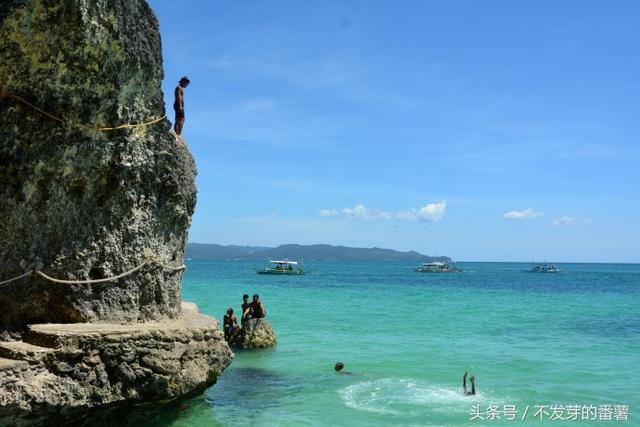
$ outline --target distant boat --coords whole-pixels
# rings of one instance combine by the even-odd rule
[[[526,271],[528,272],[543,273],[558,273],[561,271],[556,265],[552,264],[548,264],[546,262],[534,266],[529,270]]]
[[[455,264],[450,264],[447,262],[425,262],[420,266],[416,268],[416,272],[427,273],[443,273],[460,272],[463,270],[456,267],[455,268]]]
[[[305,274],[305,271],[301,268],[298,267],[298,262],[294,261],[282,260],[271,260],[266,268],[262,269],[258,269],[255,271],[259,274],[286,275],[300,275]]]

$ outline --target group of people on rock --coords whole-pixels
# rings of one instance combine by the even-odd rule
[[[250,303],[248,294],[243,294],[243,302],[241,306],[241,325],[244,326],[248,320],[255,318],[258,319],[266,317],[266,310],[258,294],[254,294]],[[238,324],[238,320],[234,313],[233,308],[229,307],[223,319],[224,335],[226,340],[228,341],[232,338],[239,332],[241,328]]]

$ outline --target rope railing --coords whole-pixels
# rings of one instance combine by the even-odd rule
[[[123,129],[133,129],[151,125],[160,121],[166,118],[166,115],[145,122],[137,123],[128,123],[110,127],[96,127],[89,125],[79,123],[75,123],[54,115],[36,106],[25,99],[17,95],[5,92],[0,92],[0,100],[4,98],[12,98],[29,107],[43,115],[66,126],[95,131],[111,131]]]
[[[170,266],[162,263],[157,260],[146,260],[137,266],[125,272],[118,275],[106,278],[97,279],[75,280],[65,280],[52,277],[39,270],[34,269],[12,278],[0,282],[0,285],[7,284],[21,279],[31,275],[37,275],[51,282],[63,284],[91,284],[104,283],[118,280],[133,274],[147,265],[156,264],[166,270],[173,272],[186,269],[186,266],[183,264],[179,266]]]

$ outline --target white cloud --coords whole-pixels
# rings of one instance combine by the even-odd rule
[[[383,210],[379,210],[369,209],[361,203],[352,208],[344,208],[339,212],[333,209],[323,209],[317,213],[322,217],[328,217],[341,216],[348,219],[365,220],[390,220],[394,219],[411,221],[434,222],[442,220],[446,207],[446,201],[429,203],[422,207],[418,208],[412,208],[411,210],[394,213]]]
[[[568,216],[563,216],[551,222],[551,225],[557,226],[560,225],[577,225],[578,221],[574,217]]]
[[[588,225],[593,224],[593,220],[587,218],[583,219],[579,219],[571,216],[566,215],[556,219],[549,224],[551,225],[556,226],[560,226],[567,225],[565,226],[584,225]]]
[[[408,211],[399,212],[394,216],[398,219],[415,221],[436,222],[442,220],[446,207],[446,201],[443,200],[439,202],[426,204],[426,205],[418,209],[414,208]]]
[[[511,220],[522,219],[532,219],[543,216],[544,212],[536,211],[530,208],[522,211],[511,211],[503,214],[503,218]]]
[[[345,217],[351,219],[358,219],[367,220],[378,219],[389,220],[392,216],[387,212],[383,211],[371,210],[367,208],[362,204],[359,204],[353,208],[345,208],[341,211]]]
[[[323,209],[318,212],[318,214],[319,216],[324,217],[330,217],[338,215],[338,213],[336,210],[330,209]]]

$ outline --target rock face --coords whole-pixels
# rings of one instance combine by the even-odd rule
[[[0,5],[0,283],[29,271],[33,273],[0,286],[0,362],[0,426],[35,424],[69,425],[74,417],[94,408],[169,399],[198,392],[214,383],[233,356],[214,319],[200,315],[194,305],[181,305],[182,271],[170,268],[182,265],[187,233],[196,200],[194,162],[184,142],[169,133],[170,127],[164,113],[164,101],[160,86],[163,75],[158,23],[148,5],[143,0],[4,0]],[[98,280],[116,276],[140,266],[137,270],[114,281],[95,283],[53,283],[42,275],[74,281]],[[111,130],[102,128],[150,122],[154,123]]]
[[[250,319],[241,329],[234,339],[231,340],[230,344],[235,347],[246,349],[255,349],[272,347],[276,345],[276,336],[270,324],[263,319]]]
[[[34,268],[58,279],[98,279],[118,275],[138,265],[150,256],[172,267],[181,263],[196,199],[194,162],[186,146],[169,133],[170,125],[166,120],[134,129],[99,131],[92,128],[144,122],[164,116],[164,101],[160,86],[163,76],[161,50],[157,19],[144,0],[13,0],[0,2],[0,87],[4,94],[16,95],[65,122],[59,122],[10,96],[4,96],[0,102],[0,282]],[[54,284],[34,275],[0,287],[0,328],[17,330],[33,322],[139,321],[179,317],[181,272],[171,272],[154,265],[116,282],[93,285]]]
[[[82,324],[47,324],[30,327],[23,341],[0,343],[0,425],[25,425],[59,421],[67,424],[93,408],[108,404],[145,402],[172,398],[201,391],[216,380],[233,356],[226,344],[215,319],[199,314],[193,304],[184,306],[184,316],[179,320],[168,320],[127,325],[86,323]]]

